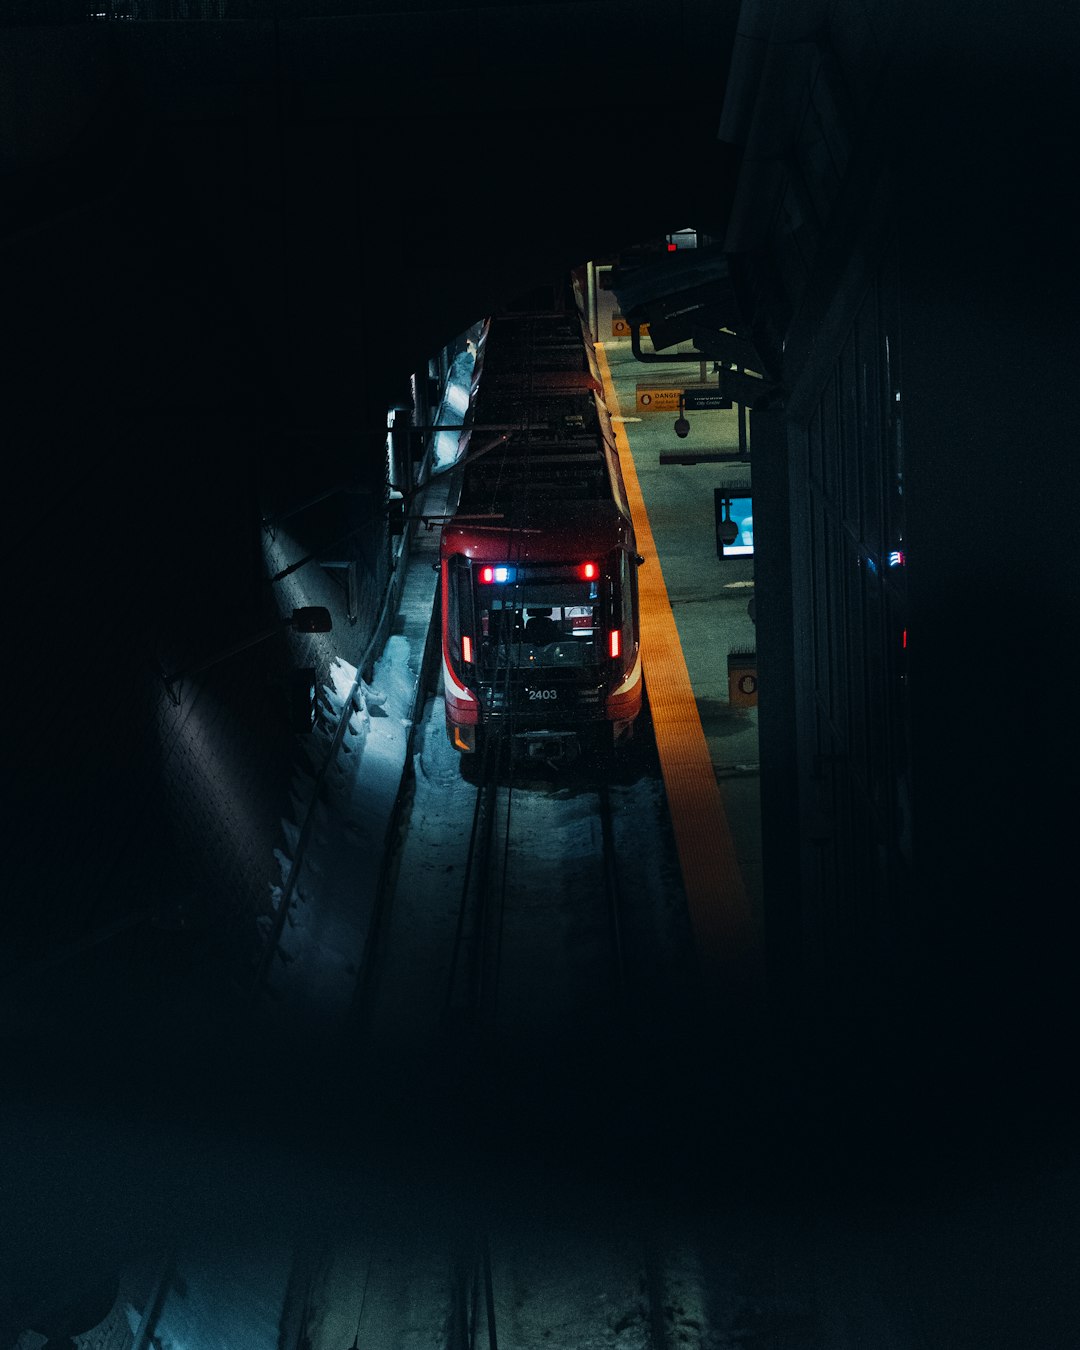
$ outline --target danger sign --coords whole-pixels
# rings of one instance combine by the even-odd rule
[[[631,326],[623,316],[615,312],[612,316],[612,336],[617,337],[627,337],[631,335]],[[649,334],[649,324],[646,323],[637,325],[639,333],[644,334]]]
[[[680,399],[682,392],[679,388],[660,388],[652,386],[636,385],[636,401],[639,410],[650,412],[678,412]]]

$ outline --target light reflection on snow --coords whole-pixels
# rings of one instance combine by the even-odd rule
[[[306,843],[299,883],[292,895],[288,920],[281,942],[281,957],[270,974],[274,993],[267,1013],[287,1023],[298,1036],[311,1016],[321,1024],[337,1018],[349,1007],[374,905],[385,840],[406,757],[417,678],[411,667],[411,644],[405,636],[392,635],[375,666],[371,683],[357,682],[357,668],[339,656],[333,660],[323,694],[333,721],[342,715],[356,684],[355,700],[342,745],[324,782],[313,828]],[[292,798],[297,820],[282,822],[285,848],[275,850],[281,884],[271,884],[271,898],[276,909],[294,862],[303,819],[307,812],[319,769],[329,749],[329,728],[322,744],[310,739],[303,742],[312,762],[296,769]]]

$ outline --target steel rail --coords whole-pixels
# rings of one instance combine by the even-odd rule
[[[610,794],[607,783],[601,782],[597,786],[602,843],[603,884],[608,910],[614,957],[616,980],[620,997],[625,999],[628,991],[626,957],[621,916],[622,900],[618,872]]]
[[[402,828],[414,783],[413,758],[415,738],[433,681],[433,674],[440,651],[439,592],[436,587],[431,620],[428,627],[407,737],[404,771],[398,784],[386,829],[385,843],[376,883],[371,915],[359,963],[349,1011],[349,1022],[356,1036],[363,1035],[365,1012],[378,971],[378,964],[394,893],[394,871],[399,855]]]
[[[465,1018],[475,1017],[479,1010],[483,987],[482,958],[482,937],[490,874],[492,840],[498,801],[498,770],[502,749],[502,735],[489,735],[484,737],[479,778],[474,805],[442,1011],[444,1025],[452,1014],[455,999],[464,991],[460,1010]]]
[[[487,1350],[498,1350],[493,1278],[490,1245],[486,1236],[462,1238],[461,1249],[453,1256],[451,1264],[451,1310],[447,1334],[446,1350],[479,1350],[482,1326],[486,1331]],[[481,1294],[483,1298],[483,1316],[481,1320]]]
[[[650,1350],[667,1350],[668,1344],[663,1278],[658,1254],[654,1242],[651,1238],[647,1238],[643,1248],[643,1261],[649,1317],[648,1322]]]
[[[470,888],[475,892],[472,908],[474,935],[469,954],[470,968],[466,978],[472,989],[463,1011],[467,1017],[479,1017],[485,996],[488,959],[487,945],[490,933],[494,935],[494,972],[490,981],[492,1012],[497,998],[498,966],[506,888],[506,859],[513,788],[513,740],[514,728],[512,638],[504,626],[498,649],[498,659],[492,680],[493,692],[501,677],[504,687],[506,722],[485,728],[476,796],[443,1013],[444,1022],[450,1013],[458,964],[462,951]],[[493,868],[494,827],[498,808],[498,776],[505,749],[508,754],[510,773],[507,806],[502,878],[497,893],[498,921],[492,924],[490,887]],[[521,584],[514,582],[511,613],[520,614],[522,607]],[[507,548],[519,562],[522,546],[520,542]]]

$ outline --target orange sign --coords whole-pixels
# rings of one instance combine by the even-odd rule
[[[637,384],[636,389],[636,403],[638,412],[679,412],[679,401],[683,391],[679,388],[666,388]]]
[[[756,654],[750,655],[741,654],[728,656],[729,702],[732,706],[748,707],[757,705],[758,682],[756,663]]]
[[[612,336],[617,337],[629,337],[631,334],[631,326],[623,316],[615,312],[612,317]],[[649,324],[638,324],[638,331],[642,334],[649,334]]]

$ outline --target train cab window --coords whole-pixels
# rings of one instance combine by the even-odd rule
[[[562,639],[567,634],[561,617],[554,617],[552,607],[529,608],[523,632],[525,641],[534,646],[545,646]]]
[[[556,579],[530,581],[493,590],[481,585],[477,594],[482,670],[490,672],[508,663],[521,668],[579,667],[599,664],[602,606],[600,581],[585,582]]]

